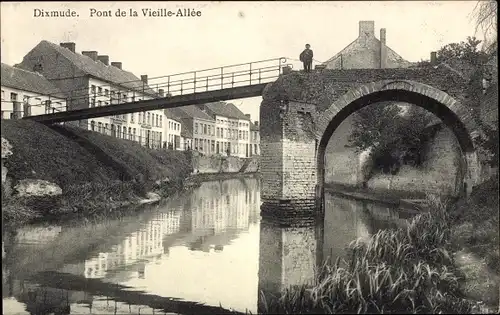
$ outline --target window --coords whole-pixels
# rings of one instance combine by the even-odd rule
[[[123,94],[123,102],[127,102],[128,100],[128,98],[126,94]]]
[[[136,141],[136,128],[133,128],[133,140]]]
[[[216,136],[219,137],[220,137],[220,128],[217,127],[216,130]]]
[[[91,85],[91,94],[95,96],[96,92],[96,86],[95,85]]]
[[[91,98],[91,102],[90,105],[91,107],[95,107],[96,103],[96,99],[95,98]]]
[[[131,113],[130,116],[131,119],[130,120],[131,123],[134,123],[135,115],[135,113]]]
[[[98,107],[101,107],[102,106],[102,102],[103,101],[99,100],[97,102]],[[93,100],[94,102],[95,105],[95,99]]]
[[[139,112],[138,115],[138,121],[139,123],[142,122],[142,112]]]
[[[159,119],[159,124],[161,128],[162,126],[162,116],[160,116]]]
[[[198,132],[198,123],[195,123],[195,128],[194,133],[197,134]],[[195,150],[197,147],[197,142],[195,142]]]
[[[132,131],[130,126],[128,129],[128,136],[129,140],[133,140],[132,137]]]
[[[102,95],[102,87],[98,87],[98,94],[101,95]]]
[[[1,100],[4,100],[5,98],[5,91],[2,90],[1,93]]]
[[[148,111],[147,116],[147,124],[150,124],[150,114]]]
[[[156,116],[156,126],[159,127],[159,115],[158,114],[154,115]]]
[[[91,130],[94,131],[95,131],[95,121],[92,120],[91,123]]]
[[[47,114],[51,112],[51,102],[50,100],[46,100],[45,103],[45,113]]]
[[[208,134],[211,135],[211,126],[208,126]]]
[[[100,122],[98,122],[98,132],[101,133],[102,133],[102,123]]]
[[[203,126],[203,134],[207,134],[207,126],[205,123]]]
[[[147,113],[143,112],[143,119],[142,123],[145,124],[146,124],[146,114]],[[148,114],[149,116],[149,113]]]
[[[109,96],[109,91],[110,90],[106,89],[104,91],[105,96]]]

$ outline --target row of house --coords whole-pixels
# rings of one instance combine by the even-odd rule
[[[53,113],[59,111],[83,109],[165,97],[164,91],[160,89],[155,90],[148,85],[148,75],[141,75],[140,79],[131,72],[124,70],[121,62],[110,62],[109,55],[101,55],[96,51],[88,51],[76,52],[76,44],[71,42],[56,44],[43,40],[24,56],[23,61],[15,66],[10,66],[2,63],[1,72],[2,119],[17,119],[26,116]],[[156,149],[197,150],[204,154],[228,154],[241,157],[247,157],[260,154],[258,122],[252,122],[249,115],[245,115],[233,104],[219,102],[214,104],[195,105],[165,110],[156,110],[104,117],[93,118],[72,123],[80,127],[124,139],[138,142],[145,146]]]

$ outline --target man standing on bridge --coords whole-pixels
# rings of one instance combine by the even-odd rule
[[[308,44],[305,45],[306,49],[300,54],[300,61],[303,62],[304,66],[304,70],[307,72],[310,72],[311,70],[312,63],[313,57],[313,52],[310,48],[310,45]]]

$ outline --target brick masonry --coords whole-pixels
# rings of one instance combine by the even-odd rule
[[[260,230],[259,277],[258,289],[259,287],[259,311],[261,311],[264,303],[262,299],[262,293],[268,302],[272,296],[278,296],[287,288],[304,284],[312,284],[315,279],[315,271],[318,264],[318,251],[320,249],[322,239],[318,244],[316,224],[311,224],[300,227],[281,226],[263,219]]]
[[[471,113],[465,94],[467,84],[466,80],[447,68],[438,66],[431,68],[385,69],[318,70],[311,73],[295,72],[282,76],[275,82],[268,85],[264,91],[260,112],[262,159],[261,169],[263,182],[262,200],[263,204],[262,209],[274,213],[284,210],[291,211],[273,200],[281,201],[300,200],[308,201],[296,211],[312,212],[307,205],[315,205],[314,200],[322,196],[322,188],[324,181],[324,161],[325,149],[332,134],[342,121],[357,110],[372,103],[380,101],[396,101],[407,102],[427,109],[443,120],[456,136],[464,157],[467,169],[464,180],[469,190],[479,181],[479,162],[475,149],[474,140],[481,132]],[[277,210],[269,211],[277,204]]]

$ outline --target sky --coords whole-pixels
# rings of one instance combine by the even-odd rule
[[[110,61],[121,61],[124,69],[138,75],[145,74],[152,77],[281,57],[297,58],[306,43],[310,44],[318,61],[326,61],[357,38],[359,20],[375,20],[375,33],[378,38],[380,28],[387,28],[387,45],[408,61],[417,61],[429,58],[430,53],[449,43],[462,41],[476,33],[472,13],[477,1],[382,1],[278,2],[136,2],[1,2],[1,61],[11,65],[21,62],[23,57],[42,40],[54,42],[76,42],[76,51],[94,50],[103,55],[110,55]],[[162,9],[176,11],[180,8],[199,10],[202,16],[190,17],[142,17],[142,9]],[[231,101],[243,111],[251,114],[252,120],[259,120],[259,106],[261,97]],[[79,17],[34,17],[34,9],[49,10],[74,10]],[[119,9],[129,12],[132,8],[138,11],[138,17],[114,17],[115,12]],[[112,17],[90,17],[90,9],[98,11],[111,11]]]

